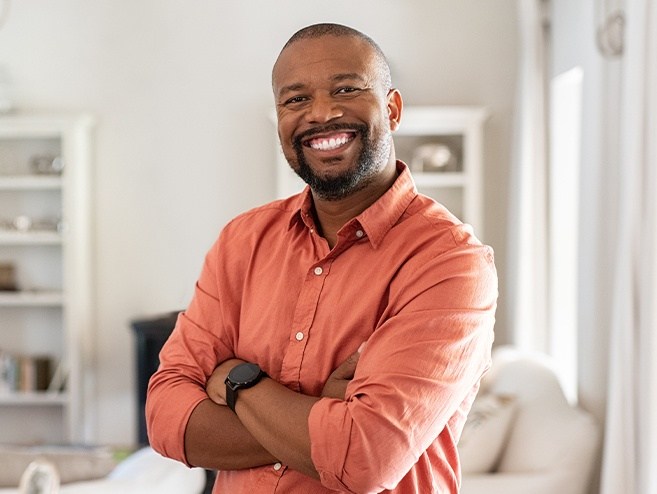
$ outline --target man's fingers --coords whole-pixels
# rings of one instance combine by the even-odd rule
[[[332,378],[337,379],[350,379],[353,377],[360,354],[359,352],[354,352],[341,364],[335,369],[331,375]]]
[[[324,386],[322,393],[322,397],[329,397],[344,400],[347,386],[354,376],[355,370],[360,357],[360,355],[364,347],[364,342],[355,353],[353,353],[332,372]]]

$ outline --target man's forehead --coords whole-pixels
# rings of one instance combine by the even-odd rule
[[[358,38],[350,36],[338,36],[326,35],[324,36],[297,40],[285,48],[280,54],[273,68],[274,83],[277,79],[283,78],[296,70],[307,71],[313,71],[313,66],[332,65],[345,67],[344,73],[359,73],[362,78],[368,70],[369,65],[375,55],[371,47]]]

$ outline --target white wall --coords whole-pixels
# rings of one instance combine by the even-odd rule
[[[271,106],[270,69],[282,44],[295,30],[310,23],[328,21],[347,23],[371,35],[390,57],[395,81],[409,104],[486,105],[493,114],[486,127],[485,202],[488,243],[495,247],[500,274],[505,272],[507,172],[510,150],[511,109],[516,75],[516,0],[479,1],[475,0],[336,0],[330,4],[300,0],[201,1],[167,0],[106,1],[100,0],[32,0],[12,3],[7,25],[0,32],[0,63],[13,75],[15,102],[20,109],[90,111],[98,117],[94,188],[95,214],[97,326],[95,330],[95,367],[89,370],[95,380],[94,442],[128,444],[135,439],[134,348],[128,321],[134,318],[182,308],[187,304],[205,252],[223,224],[240,211],[274,198],[274,129],[267,116]],[[498,341],[504,341],[505,309],[502,297],[498,314]]]

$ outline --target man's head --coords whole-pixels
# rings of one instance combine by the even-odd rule
[[[395,164],[391,132],[396,129],[400,119],[402,103],[398,91],[391,87],[390,69],[382,51],[369,37],[349,27],[333,24],[319,24],[304,28],[293,35],[283,48],[273,69],[272,81],[277,111],[279,136],[284,153],[290,165],[310,186],[317,197],[327,200],[339,200],[367,187]]]
[[[368,44],[375,54],[376,64],[380,79],[387,90],[392,89],[392,81],[390,67],[384,53],[375,41],[365,34],[357,30],[350,27],[338,24],[326,23],[316,24],[301,29],[294,34],[292,36],[282,48],[281,53],[287,48],[294,43],[306,39],[317,39],[325,36],[346,37],[351,37],[356,38]]]

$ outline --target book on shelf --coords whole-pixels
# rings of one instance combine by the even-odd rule
[[[45,388],[49,392],[63,392],[66,387],[66,383],[68,375],[68,371],[63,361],[60,360],[54,368],[47,387]]]
[[[50,391],[56,373],[54,356],[50,355],[31,355],[12,352],[0,349],[0,394],[6,394]],[[59,391],[63,388],[63,382],[59,376],[56,390]]]

